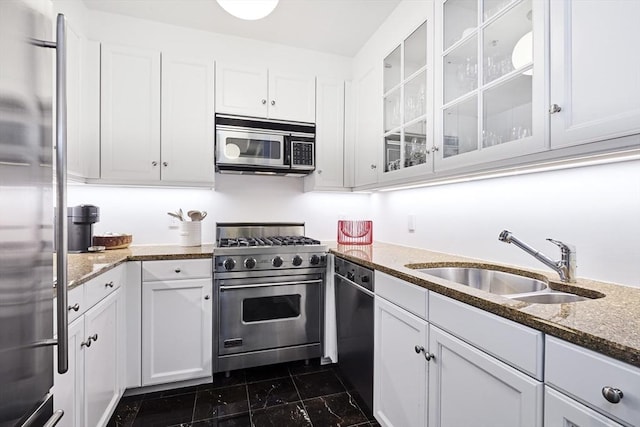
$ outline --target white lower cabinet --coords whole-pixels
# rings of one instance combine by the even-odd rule
[[[555,426],[562,427],[621,427],[623,426],[598,413],[565,395],[545,385],[544,406],[544,425],[551,427]]]
[[[401,427],[426,426],[428,370],[424,355],[428,344],[428,326],[426,321],[391,303],[376,295],[375,305],[374,388],[374,415],[381,425],[387,427]]]
[[[179,277],[175,280],[142,281],[142,386],[200,378],[210,376],[212,371],[212,294],[211,259],[207,260],[188,260],[143,262],[143,277],[163,278],[168,266],[176,265],[172,272]],[[206,265],[207,278],[189,278],[189,271],[196,271],[199,264]]]
[[[495,427],[542,427],[542,401],[543,384],[455,337],[432,325],[429,328],[429,350],[434,356],[429,363],[429,427],[458,427],[462,426]]]
[[[121,338],[123,306],[120,289],[116,289],[69,325],[69,371],[62,375],[56,374],[54,382],[55,406],[64,410],[65,414],[59,425],[80,427],[85,426],[105,426],[122,395],[121,374],[123,367],[121,355],[125,353]]]

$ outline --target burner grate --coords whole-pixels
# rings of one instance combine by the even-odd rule
[[[221,238],[218,243],[218,247],[244,247],[267,246],[294,246],[317,245],[321,245],[321,241],[304,236],[270,236],[268,237],[248,237],[226,238]]]

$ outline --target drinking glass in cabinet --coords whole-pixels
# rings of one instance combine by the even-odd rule
[[[477,75],[478,69],[477,36],[473,37],[447,54],[444,58],[444,100],[445,104],[452,101],[465,94],[474,90],[478,87],[478,79]]]
[[[477,26],[478,0],[447,0],[444,4],[444,51],[463,38],[471,34]]]
[[[386,93],[396,86],[400,84],[402,78],[401,69],[401,48],[399,45],[395,50],[384,59],[384,68],[383,72],[384,80],[384,93]]]
[[[450,143],[454,137],[457,142],[457,149],[453,149],[443,150],[443,157],[448,157],[474,151],[478,149],[478,115],[477,96],[472,97],[445,109],[443,112],[444,116],[444,132],[445,138],[448,138]]]
[[[400,126],[401,120],[400,87],[392,92],[388,95],[384,97],[384,131],[387,132]]]
[[[483,30],[483,65],[484,83],[489,83],[513,71],[516,66],[526,66],[532,62],[532,38],[522,38],[527,34],[532,34],[531,10],[532,5],[530,0],[521,3],[494,21]],[[515,65],[513,55],[517,56]]]
[[[385,172],[401,169],[401,160],[400,137],[400,133],[394,133],[385,137],[385,153],[386,157],[385,162]]]
[[[512,1],[510,0],[483,0],[483,21],[486,21],[492,17],[500,11]]]
[[[426,70],[425,70],[406,83],[404,87],[404,124],[425,114],[426,112]]]
[[[526,138],[532,135],[532,77],[522,73],[507,81],[489,89],[484,93],[483,104],[483,127],[482,144],[484,148],[519,139]]]
[[[406,127],[404,135],[405,159],[405,167],[410,167],[426,163],[427,148],[426,147],[426,120],[422,120]]]
[[[405,40],[404,77],[405,79],[409,77],[419,70],[426,66],[426,52],[427,26],[426,22],[417,29]]]

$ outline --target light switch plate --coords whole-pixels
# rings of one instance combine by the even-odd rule
[[[415,232],[416,224],[416,215],[414,214],[409,214],[408,217],[408,231],[412,233]]]

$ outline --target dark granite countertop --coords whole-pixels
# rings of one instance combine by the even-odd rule
[[[382,243],[365,246],[351,246],[328,243],[330,250],[337,255],[479,308],[630,364],[640,367],[640,289],[631,287],[579,278],[576,284],[561,283],[554,272],[528,269],[420,249]],[[407,265],[417,268],[434,267],[451,265],[487,267],[543,279],[548,282],[551,288],[589,297],[606,296],[588,301],[559,304],[535,304],[510,299],[424,274],[407,267]],[[69,254],[69,290],[126,261],[211,258],[215,246],[185,247],[173,245],[155,245],[151,246],[133,246],[127,249],[111,250],[99,253],[79,254]]]
[[[73,254],[68,254],[68,282],[69,290],[74,288],[126,261],[141,261],[183,259],[211,258],[213,251],[213,245],[204,245],[196,247],[185,247],[174,245],[154,245],[152,246],[132,246],[126,249],[107,250],[103,252],[95,253]]]
[[[568,284],[560,282],[556,273],[528,269],[414,248],[382,243],[366,246],[329,245],[331,252],[362,265],[372,268],[511,320],[635,366],[640,367],[640,289],[631,287],[579,278],[576,283]],[[450,266],[487,267],[537,278],[548,281],[550,288],[589,297],[605,296],[594,300],[559,304],[535,304],[510,299],[415,271],[406,265],[416,268]]]

